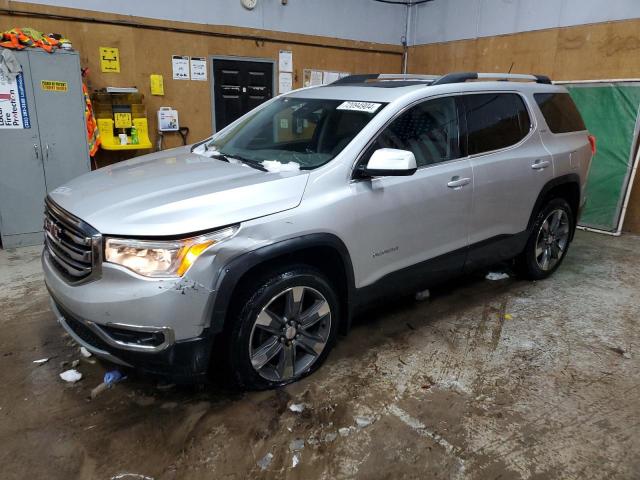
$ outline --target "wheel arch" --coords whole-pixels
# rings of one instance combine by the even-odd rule
[[[242,254],[234,259],[222,269],[211,314],[211,325],[212,333],[219,333],[224,329],[226,320],[234,298],[247,280],[259,274],[286,264],[306,264],[316,268],[326,275],[335,287],[340,301],[341,317],[340,331],[345,334],[350,327],[355,286],[353,267],[348,250],[340,238],[335,235],[327,233],[316,233],[285,240]]]
[[[565,199],[572,209],[574,216],[574,223],[570,239],[572,241],[575,231],[575,227],[577,224],[581,194],[580,189],[580,178],[577,174],[573,173],[555,178],[549,181],[542,189],[537,198],[531,213],[529,221],[527,225],[527,231],[530,232],[535,222],[537,214],[550,199],[555,198],[561,198]]]

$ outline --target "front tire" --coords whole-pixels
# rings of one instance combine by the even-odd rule
[[[524,250],[516,259],[516,266],[521,275],[531,280],[538,280],[546,278],[556,271],[564,259],[568,250],[572,234],[575,227],[574,214],[568,203],[563,198],[553,198],[539,212]]]
[[[326,358],[335,341],[339,319],[339,304],[337,295],[327,278],[319,271],[310,267],[299,266],[256,277],[245,285],[241,294],[234,299],[235,307],[228,321],[232,322],[226,339],[227,361],[233,381],[243,389],[258,390],[279,387],[299,380],[319,368]]]

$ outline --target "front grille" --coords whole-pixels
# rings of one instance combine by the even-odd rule
[[[101,236],[99,232],[89,225],[64,210],[48,198],[45,201],[44,235],[46,250],[52,263],[64,278],[71,283],[75,283],[95,278],[100,271],[101,263]]]

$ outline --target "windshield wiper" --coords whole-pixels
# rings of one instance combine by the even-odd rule
[[[217,152],[210,154],[209,157],[212,158],[220,160],[225,161],[228,163],[230,163],[229,158],[225,155],[221,153]]]
[[[250,159],[234,154],[229,155],[219,154],[228,159],[229,158],[239,161],[251,167],[261,171],[267,172],[268,170],[259,162],[255,160]]]

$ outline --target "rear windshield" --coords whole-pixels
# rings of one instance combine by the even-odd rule
[[[277,161],[284,164],[293,163],[298,164],[301,169],[314,169],[328,162],[340,153],[386,104],[368,102],[284,97],[276,100],[262,109],[258,109],[234,127],[213,139],[206,147],[226,156],[238,158],[251,162]]]
[[[573,101],[568,93],[539,93],[534,95],[536,101],[552,133],[564,133],[582,131],[587,130],[583,120]]]

